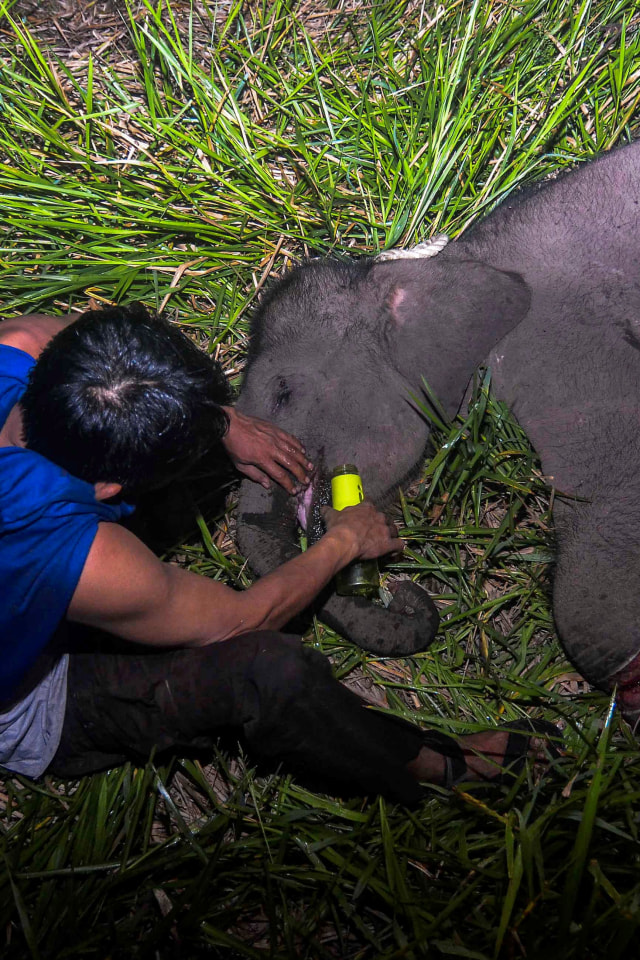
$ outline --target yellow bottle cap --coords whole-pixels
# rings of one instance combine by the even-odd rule
[[[333,508],[340,511],[346,507],[358,504],[364,500],[364,496],[362,484],[360,476],[356,473],[347,473],[332,476],[331,481],[332,503]]]

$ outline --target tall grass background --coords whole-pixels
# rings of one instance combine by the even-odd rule
[[[207,768],[193,760],[118,769],[71,784],[6,777],[0,784],[0,950],[8,958],[444,958],[623,958],[636,956],[640,913],[638,822],[640,763],[635,740],[603,694],[590,691],[566,661],[555,638],[549,600],[553,545],[548,489],[524,434],[490,392],[490,372],[479,371],[471,409],[452,424],[440,424],[419,482],[400,496],[395,515],[409,546],[386,576],[411,576],[436,593],[445,622],[431,650],[407,661],[375,660],[317,623],[306,639],[332,657],[337,675],[396,714],[461,734],[527,715],[551,718],[564,728],[565,752],[544,769],[526,769],[515,784],[479,791],[431,789],[420,810],[410,812],[380,800],[349,801],[309,791],[286,775],[256,776],[249,759],[222,751]],[[640,16],[633,0],[424,2],[229,3],[133,0],[117,5],[125,63],[105,46],[61,55],[33,31],[24,5],[0,0],[0,302],[3,317],[138,299],[172,317],[221,362],[235,387],[240,385],[250,312],[267,280],[304,254],[369,253],[444,232],[454,237],[518,188],[628,140],[639,130]],[[222,510],[194,499],[194,532],[164,555],[241,588],[251,576],[233,545],[233,494]]]

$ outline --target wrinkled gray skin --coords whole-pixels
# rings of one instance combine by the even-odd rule
[[[410,404],[425,378],[451,416],[458,410],[473,371],[481,362],[491,366],[495,393],[509,404],[541,456],[544,473],[556,489],[587,501],[556,500],[554,511],[558,548],[554,587],[554,610],[560,636],[571,659],[591,682],[606,688],[640,653],[640,262],[640,142],[616,150],[501,205],[489,217],[431,259],[343,262],[314,260],[292,272],[266,296],[255,319],[250,359],[239,405],[244,412],[271,420],[302,439],[312,460],[329,466],[346,461],[359,464],[367,493],[380,505],[392,497],[423,456],[429,428]],[[319,616],[364,647],[393,655],[426,647],[438,625],[428,601],[414,595],[410,615],[329,597]],[[253,569],[262,575],[295,553],[295,502],[279,491],[270,492],[245,481],[239,508],[239,541]],[[636,708],[633,684],[623,705],[631,715]]]

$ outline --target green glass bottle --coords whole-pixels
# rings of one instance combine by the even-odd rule
[[[339,571],[335,579],[336,592],[342,596],[359,596],[371,598],[379,596],[380,579],[377,561],[373,560],[358,560]],[[356,466],[352,464],[343,464],[335,467],[331,475],[332,507],[337,510],[360,503],[364,498],[362,483]]]

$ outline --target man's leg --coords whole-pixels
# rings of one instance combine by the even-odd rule
[[[264,630],[198,649],[157,650],[120,643],[114,650],[92,649],[91,641],[70,656],[67,708],[60,746],[47,772],[64,777],[76,777],[128,761],[145,762],[154,749],[158,754],[212,750],[219,734],[229,729],[244,737],[252,755],[331,788],[361,795],[382,795],[411,806],[421,798],[420,781],[443,782],[446,770],[465,779],[493,779],[503,763],[521,759],[537,747],[534,730],[528,737],[495,729],[456,740],[439,733],[431,734],[386,712],[372,709],[333,677],[329,661],[294,637]]]
[[[131,760],[144,763],[154,748],[157,753],[211,749],[221,731],[234,730],[243,735],[252,755],[299,774],[321,778],[331,785],[360,794],[382,794],[411,805],[419,799],[420,787],[407,766],[420,752],[423,734],[419,728],[370,708],[334,678],[328,660],[296,638],[265,630],[201,648],[138,652],[75,652],[70,657],[67,710],[60,746],[47,772],[71,778]]]

